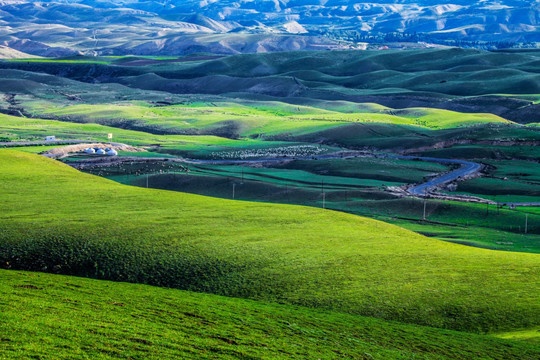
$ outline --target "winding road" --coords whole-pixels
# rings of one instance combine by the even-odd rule
[[[445,164],[452,165],[461,165],[460,168],[432,179],[424,183],[412,187],[406,190],[410,195],[422,197],[428,195],[429,191],[439,186],[477,174],[482,168],[481,164],[469,161],[453,159],[446,159],[430,157],[424,157],[401,155],[389,155],[384,157],[407,160],[415,160]],[[256,163],[264,163],[285,161],[292,160],[314,160],[347,158],[351,158],[357,156],[366,156],[366,153],[358,154],[345,153],[337,155],[317,155],[305,157],[285,158],[252,159],[238,160],[185,160],[185,162],[197,164],[231,165],[235,164]],[[376,155],[370,155],[374,157],[379,157]]]
[[[399,155],[390,155],[389,157],[398,159],[417,160],[454,165],[454,164],[461,165],[460,168],[453,171],[434,178],[424,183],[412,187],[407,190],[408,193],[415,196],[426,196],[430,190],[453,181],[457,181],[466,177],[475,175],[482,169],[482,165],[474,162],[454,159],[445,159],[429,157],[419,157]]]
[[[404,155],[380,155],[363,152],[353,151],[345,151],[340,153],[295,157],[282,157],[250,159],[234,159],[212,160],[160,158],[131,157],[127,158],[119,158],[120,162],[127,161],[170,161],[195,164],[208,164],[221,165],[275,163],[286,161],[305,160],[344,159],[359,157],[375,157],[423,161],[451,165],[460,165],[460,168],[436,177],[423,183],[409,187],[406,191],[409,195],[420,197],[425,197],[429,195],[432,190],[442,185],[476,175],[483,167],[481,164],[470,161],[455,159],[447,159],[431,157],[424,157]],[[0,144],[0,146],[22,146],[48,144],[64,144],[68,143],[75,144],[82,143],[85,141],[77,140],[65,141],[57,140],[55,141],[6,142]],[[83,163],[74,162],[68,164],[74,167],[79,168],[85,165],[104,165],[115,161],[111,158],[104,158],[103,163],[97,159]],[[507,202],[503,205],[510,206],[540,206],[540,202]]]
[[[347,159],[362,156],[389,158],[408,160],[415,160],[453,165],[456,164],[462,166],[460,168],[432,179],[424,183],[410,187],[407,191],[410,195],[422,197],[428,195],[429,191],[439,186],[474,175],[482,169],[482,165],[477,163],[463,160],[435,158],[433,157],[422,157],[402,155],[378,155],[362,152],[356,152],[349,151],[339,153],[318,155],[289,157],[259,158],[255,159],[229,159],[211,160],[189,159],[153,158],[135,157],[121,158],[120,162],[133,161],[138,161],[142,162],[153,161],[169,161],[180,162],[189,164],[226,165],[259,164],[277,163],[285,161],[304,160]],[[115,161],[109,157],[102,160],[98,158],[92,161],[88,161],[83,165],[104,165]],[[69,165],[77,167],[83,164],[69,163]]]

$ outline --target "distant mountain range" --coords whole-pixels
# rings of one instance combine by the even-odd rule
[[[0,45],[8,56],[65,56],[79,53],[103,55],[177,55],[201,52],[227,54],[295,50],[336,49],[375,46],[370,44],[415,42],[424,43],[462,44],[479,47],[520,45],[535,46],[540,42],[540,0],[485,0],[481,1],[445,0],[374,0],[369,2],[334,0],[174,0],[149,1],[127,0],[54,0],[50,1],[0,0]]]

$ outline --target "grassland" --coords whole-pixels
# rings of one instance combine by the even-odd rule
[[[300,146],[307,147],[318,153],[337,151],[339,149],[328,146],[304,144],[296,142],[268,141],[246,138],[237,140],[207,135],[194,136],[184,135],[156,135],[146,132],[122,129],[96,124],[81,124],[50,120],[26,118],[0,114],[0,137],[5,141],[30,141],[43,140],[47,135],[55,134],[58,139],[69,140],[87,140],[91,142],[108,142],[107,133],[113,133],[115,142],[121,142],[137,146],[157,146],[156,150],[165,154],[170,154],[201,158],[214,158],[219,154],[226,157],[227,152],[239,154],[252,153],[263,149],[268,152],[277,151],[285,152],[290,149],[291,154],[295,154],[294,150]],[[41,146],[43,147],[24,147],[29,151],[39,152],[47,150],[51,147]]]
[[[533,359],[540,354],[533,337],[527,336],[528,342],[524,342],[383,321],[375,319],[292,306],[272,304],[133,284],[117,283],[57,275],[0,270],[0,358],[11,359],[37,358],[44,359],[71,358],[98,359],[131,359],[135,358],[158,359],[168,358],[227,359],[232,358],[255,359],[355,358],[366,359],[449,359],[482,357],[492,359]]]
[[[325,183],[326,207],[386,221],[441,239],[471,245],[504,250],[537,252],[540,247],[536,233],[538,229],[537,220],[531,215],[528,236],[523,236],[524,214],[502,210],[502,217],[492,217],[496,210],[492,207],[490,216],[486,216],[486,209],[481,206],[458,204],[445,206],[433,202],[433,210],[428,211],[429,219],[440,224],[420,223],[422,205],[399,199],[390,199],[381,191],[382,187],[418,182],[427,176],[446,171],[446,167],[422,162],[382,159],[298,161],[273,169],[207,166],[201,169],[191,168],[190,176],[184,173],[150,176],[150,187],[228,198],[232,198],[232,182],[240,182],[243,173],[243,183],[236,186],[236,199],[298,204],[322,208],[321,183]],[[114,133],[114,140],[140,146],[150,146],[151,151],[138,154],[142,156],[180,156],[205,159],[234,159],[281,156],[307,156],[341,150],[335,147],[309,143],[321,138],[334,142],[338,140],[348,146],[371,144],[397,146],[409,142],[427,141],[434,143],[453,137],[477,137],[482,140],[499,138],[533,140],[537,138],[537,133],[526,128],[488,125],[461,129],[427,130],[413,137],[402,129],[378,124],[355,131],[346,127],[332,133],[324,131],[305,137],[296,137],[307,142],[271,141],[246,138],[236,140],[213,136],[155,135],[146,132],[115,128],[96,124],[74,123],[16,117],[0,114],[0,137],[13,140],[39,140],[54,132],[59,138],[84,139],[91,141],[104,141],[108,132]],[[496,201],[539,201],[536,196],[537,186],[531,183],[531,177],[518,176],[515,168],[509,168],[509,161],[483,159],[486,153],[492,154],[494,147],[486,145],[459,145],[448,149],[425,151],[423,155],[469,158],[498,167],[493,179],[482,178],[459,184],[459,192],[490,198]],[[534,159],[538,152],[535,146],[498,146],[494,156],[520,156]],[[124,183],[146,186],[146,177],[126,176],[117,170],[97,169],[94,173],[107,176]],[[136,169],[139,175],[167,169],[157,168]],[[279,113],[277,104],[271,111],[278,116],[285,116],[293,110],[284,109]],[[34,147],[25,151],[40,152],[48,148]],[[206,103],[193,103],[193,108],[206,108]],[[525,167],[533,171],[534,167],[519,163]],[[504,192],[510,185],[512,193]],[[496,183],[489,187],[489,181]],[[373,193],[366,194],[363,189]]]
[[[198,103],[192,104],[154,107],[139,103],[95,104],[67,105],[55,108],[54,104],[39,101],[26,103],[25,110],[37,117],[52,117],[74,121],[97,122],[118,127],[125,123],[134,128],[145,128],[149,131],[168,133],[189,133],[195,130],[199,133],[210,132],[217,135],[221,132],[228,137],[246,137],[255,135],[268,137],[285,133],[293,135],[302,135],[349,123],[371,123],[418,126],[433,129],[444,129],[490,123],[511,123],[506,120],[492,114],[468,114],[436,109],[414,108],[397,111],[356,112],[346,113],[304,106],[293,108],[282,103],[270,103],[266,106],[260,107],[229,103]],[[228,129],[232,124],[236,125],[232,129]]]
[[[540,172],[536,163],[532,158],[528,161],[520,160],[484,160],[485,163],[491,166],[488,176],[464,182],[458,187],[458,191],[465,193],[474,193],[501,203],[510,202],[540,202]]]
[[[350,193],[361,188],[399,185],[421,181],[425,176],[445,171],[445,167],[423,163],[378,159],[293,162],[282,169],[244,169],[245,184],[237,187],[236,197],[241,199],[274,202],[284,202],[321,207],[320,184],[326,182],[326,191],[347,191],[340,194],[326,193],[327,207],[397,223],[393,218],[419,219],[419,205],[407,210],[407,201],[401,205],[399,200],[388,202],[361,202],[366,195]],[[108,127],[96,124],[83,124],[16,117],[0,114],[0,136],[14,140],[36,140],[53,133],[61,138],[84,139],[91,141],[105,140],[107,133],[114,132],[114,140],[140,146],[159,144],[154,150],[165,156],[169,154],[205,159],[269,157],[269,154],[298,156],[336,151],[340,148],[303,143],[279,141],[265,141],[247,138],[236,140],[212,136],[154,135],[145,132]],[[438,238],[492,248],[522,251],[537,251],[537,241],[534,237],[525,241],[519,233],[523,215],[511,213],[507,216],[486,222],[485,209],[478,207],[457,204],[449,207],[437,206],[438,211],[430,211],[430,220],[465,226],[482,225],[477,231],[469,231],[453,226],[432,226],[428,224],[406,223],[399,221],[400,225],[428,234],[437,234]],[[206,177],[197,177],[198,185],[184,175],[177,175],[173,178],[152,177],[149,184],[153,187],[191,192],[220,197],[230,198],[233,193],[228,179],[239,179],[242,169],[222,168],[202,172]],[[480,179],[460,184],[459,191],[482,196],[499,201],[534,201],[536,186],[521,187],[524,177],[514,177],[506,181],[494,179]],[[535,133],[529,134],[525,129],[489,127],[485,128],[474,127],[457,134],[453,129],[436,131],[430,136],[421,136],[435,142],[450,136],[462,136],[471,131],[486,138],[504,137],[535,138]],[[489,146],[473,145],[424,152],[428,155],[468,157],[495,166],[501,161],[485,161],[483,151],[491,151]],[[353,139],[357,145],[363,141],[382,142],[389,138],[395,144],[404,143],[404,133],[398,130],[395,136],[391,136],[390,129],[374,125],[366,133]],[[525,155],[524,149],[530,149],[531,159],[537,155],[536,147],[498,146],[499,154],[504,151],[507,156]],[[115,176],[115,180],[145,186],[145,178],[138,181],[132,175],[129,179]],[[328,135],[328,139],[342,138],[341,142],[347,142],[347,130]],[[496,181],[496,192],[491,194],[486,181]],[[493,174],[500,179],[516,171],[510,170]],[[503,189],[515,184],[513,192],[505,195]],[[33,147],[27,151],[42,152],[48,148]],[[535,221],[532,217],[529,231],[536,231]],[[258,180],[266,183],[248,184],[247,180]],[[147,152],[140,155],[159,156],[158,153]],[[480,182],[480,187],[467,189],[476,182]],[[458,214],[471,214],[471,220]],[[193,107],[205,108],[205,104],[200,103]],[[502,162],[499,167],[503,170],[506,163]],[[171,184],[163,184],[164,180],[171,180]],[[462,149],[460,154],[450,153]],[[425,168],[418,173],[417,167]],[[479,236],[484,232],[490,236]],[[358,132],[348,131],[356,136]]]
[[[521,145],[518,143],[511,146],[483,145],[457,145],[449,148],[429,150],[421,152],[423,155],[428,156],[448,158],[459,158],[463,159],[480,160],[487,163],[491,163],[494,160],[499,160],[506,161],[514,159],[517,160],[530,160],[535,161],[540,155],[540,151],[538,146],[533,146]]]
[[[144,89],[174,89],[170,84],[159,84],[159,78],[172,79],[181,84],[183,79],[197,79],[186,84],[198,93],[232,92],[250,92],[248,88],[258,85],[258,93],[280,94],[291,93],[291,88],[298,87],[298,82],[292,81],[293,76],[311,91],[311,97],[315,91],[324,92],[318,96],[325,96],[324,91],[346,94],[364,94],[411,92],[466,96],[488,94],[515,94],[526,95],[539,93],[535,71],[537,58],[524,54],[503,54],[453,48],[389,52],[372,51],[292,52],[230,56],[205,61],[160,63],[135,69],[121,66],[124,59],[98,58],[98,62],[108,63],[113,60],[113,68],[120,74],[113,80]],[[76,79],[88,73],[91,66],[96,77],[103,76],[111,66],[97,63],[95,58],[68,58],[62,63],[55,64],[45,60],[2,62],[2,67],[54,73],[60,70],[60,66],[70,62],[73,70],[67,75]],[[203,86],[220,77],[222,84],[204,89]],[[147,73],[155,74],[152,78],[144,77]],[[263,78],[268,86],[262,85]]]
[[[337,212],[302,207],[220,200],[192,195],[130,187],[78,172],[60,163],[27,153],[1,150],[2,177],[1,188],[4,210],[0,216],[0,263],[16,269],[37,270],[123,281],[135,282],[328,309],[418,324],[477,332],[511,331],[537,326],[540,313],[538,255],[521,253],[497,252],[440,242],[388,224]]]
[[[383,158],[367,158],[295,161],[263,167],[139,163],[89,170],[116,182],[78,172],[60,163],[33,155],[51,147],[29,146],[13,151],[0,150],[0,269],[0,298],[0,357],[76,357],[99,358],[138,357],[277,358],[452,359],[456,358],[537,359],[540,322],[540,212],[533,208],[514,210],[435,200],[426,202],[426,220],[422,220],[423,201],[416,199],[399,199],[383,189],[420,181],[449,169],[439,164]],[[488,164],[488,177],[460,183],[458,191],[499,200],[536,200],[539,175],[531,163],[539,157],[540,128],[513,123],[490,113],[509,114],[518,122],[539,122],[534,109],[538,103],[537,64],[527,56],[490,55],[451,50],[428,52],[434,58],[424,62],[426,52],[384,53],[280,54],[254,55],[174,63],[147,62],[145,66],[123,66],[135,59],[110,57],[0,62],[0,111],[11,115],[0,114],[0,141],[42,140],[45,135],[102,142],[110,132],[116,141],[146,148],[150,151],[119,156],[167,157],[178,156],[202,159],[239,159],[309,156],[356,148],[372,153],[401,152],[442,157],[473,159]],[[496,335],[500,338],[453,332],[441,328]],[[231,201],[186,194],[178,191],[242,200]],[[103,280],[110,280],[177,288],[173,290]],[[97,280],[50,275],[43,272],[81,276]],[[527,215],[528,233],[521,227]],[[354,215],[382,220],[400,227]],[[301,204],[305,207],[266,203]]]
[[[33,95],[35,101],[53,101],[60,99],[68,106],[95,105],[134,100],[155,101],[166,106],[180,104],[186,100],[205,101],[212,98],[235,103],[276,101],[299,106],[312,106],[328,110],[349,111],[358,107],[356,103],[379,104],[379,110],[413,108],[413,112],[432,111],[427,108],[445,109],[465,113],[489,113],[523,124],[540,122],[538,114],[538,60],[534,55],[523,53],[498,53],[459,49],[428,49],[409,51],[361,51],[293,52],[201,58],[197,61],[162,62],[149,59],[102,57],[72,57],[54,60],[48,59],[32,61],[0,61],[2,71],[0,89],[3,93],[24,96]],[[429,115],[419,121],[429,124]],[[125,66],[138,62],[143,66]]]
[[[508,209],[491,205],[433,200],[427,202],[426,211],[427,221],[423,221],[423,200],[398,198],[389,194],[382,189],[386,186],[402,185],[404,180],[431,175],[430,170],[438,169],[438,165],[415,162],[401,164],[397,161],[379,163],[376,159],[350,159],[351,167],[337,166],[340,161],[332,161],[334,167],[323,166],[328,161],[295,161],[286,166],[305,170],[276,169],[230,166],[189,166],[189,172],[151,165],[143,167],[134,165],[108,168],[98,167],[86,171],[123,183],[137,186],[185,192],[228,199],[232,198],[234,189],[235,199],[252,201],[302,205],[336,210],[377,219],[390,223],[445,241],[491,249],[536,253],[540,252],[540,218],[534,208]],[[527,213],[528,230],[525,235],[525,222]],[[530,195],[523,200],[539,200]],[[357,166],[362,163],[372,165],[364,168]],[[503,196],[498,195],[493,198],[503,201]],[[520,196],[507,196],[519,200]]]

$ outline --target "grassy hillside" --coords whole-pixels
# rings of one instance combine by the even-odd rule
[[[276,151],[284,151],[288,149],[294,153],[294,149],[300,147],[309,150],[307,155],[314,151],[318,153],[335,151],[339,149],[328,146],[304,144],[296,142],[268,141],[247,138],[238,140],[208,135],[156,135],[145,132],[118,128],[91,123],[85,124],[73,123],[50,120],[34,119],[0,114],[0,141],[30,141],[43,140],[47,135],[55,134],[59,140],[82,140],[108,142],[107,133],[114,133],[113,141],[126,143],[137,146],[146,146],[159,143],[159,150],[164,153],[174,153],[186,156],[202,158],[211,157],[218,153],[225,153],[230,152],[235,154],[263,149],[269,152]],[[31,148],[35,152],[45,151],[51,148],[44,146]]]
[[[413,323],[478,332],[521,329],[539,325],[540,313],[540,256],[533,254],[496,252],[440,242],[388,224],[346,214],[303,207],[229,201],[185,194],[129,187],[89,175],[82,174],[60,163],[31,154],[2,150],[0,154],[1,177],[0,188],[3,210],[0,216],[0,265],[11,268],[47,271],[148,284],[323,308]]]
[[[466,245],[498,250],[540,253],[540,217],[534,208],[519,207],[515,209],[502,208],[492,205],[436,200],[426,201],[426,213],[427,221],[423,221],[423,199],[395,197],[384,191],[384,186],[399,186],[404,182],[421,181],[423,176],[447,170],[443,166],[420,162],[385,161],[381,159],[361,158],[339,161],[294,161],[284,168],[262,168],[227,166],[189,166],[189,173],[175,169],[156,166],[144,168],[140,165],[116,167],[98,167],[84,170],[125,184],[146,187],[147,181],[150,188],[178,191],[228,199],[232,197],[233,185],[235,190],[235,200],[293,204],[323,208],[323,187],[325,208],[376,219],[393,224],[442,240]],[[480,180],[479,186],[470,187],[469,182],[459,182],[458,193],[468,188],[485,197],[498,201],[539,201],[538,186],[521,186],[521,181],[484,181]],[[524,228],[526,219],[528,224],[527,233]],[[495,195],[484,194],[493,190]],[[507,195],[510,189],[514,194]]]
[[[113,99],[118,101],[134,98],[141,100],[158,99],[162,103],[176,103],[180,96],[206,94],[200,98],[222,96],[234,102],[249,99],[260,102],[276,100],[298,105],[310,105],[336,102],[355,103],[376,103],[392,108],[402,109],[414,107],[447,109],[464,113],[492,113],[515,122],[526,123],[539,122],[537,101],[539,92],[538,57],[525,53],[497,53],[467,49],[450,48],[401,51],[331,51],[267,53],[203,58],[199,61],[162,62],[148,59],[142,66],[126,66],[134,61],[130,58],[105,58],[73,57],[55,60],[47,59],[40,61],[0,61],[3,73],[0,78],[7,78],[0,86],[4,93],[47,93],[40,97],[47,100],[64,95],[74,106],[78,97],[85,100],[103,97],[96,87],[109,94],[106,103]],[[65,84],[71,89],[61,88],[52,95],[49,87],[42,87],[42,81],[49,85]],[[84,94],[88,89],[93,95]],[[21,81],[13,83],[13,77]]]
[[[72,58],[59,62],[47,60],[19,61],[0,61],[1,68],[17,69],[57,74],[77,80],[88,80],[89,76],[102,79],[114,76],[114,82],[119,82],[134,88],[164,90],[172,92],[209,93],[247,92],[283,96],[300,91],[314,96],[313,90],[332,91],[344,94],[360,94],[394,93],[398,90],[464,96],[488,94],[535,94],[540,92],[537,73],[538,57],[524,53],[496,53],[467,49],[439,49],[372,51],[347,51],[289,52],[234,55],[204,61],[155,63],[142,67],[122,66],[123,60],[118,59],[109,66],[108,61],[96,61],[91,58]],[[303,82],[300,87],[292,77]],[[175,90],[175,84],[185,86]],[[159,79],[173,80],[159,83]],[[213,86],[206,86],[219,79]],[[250,90],[255,84],[260,87]]]
[[[174,358],[221,359],[232,358],[255,359],[298,359],[313,358],[336,359],[346,358],[365,359],[455,359],[459,358],[514,359],[534,359],[540,355],[540,350],[532,343],[504,340],[492,337],[382,321],[375,319],[292,306],[278,305],[133,284],[117,283],[56,275],[0,270],[0,359],[38,358],[43,359],[76,358],[93,359]]]
[[[396,111],[391,109],[386,110],[343,112],[320,109],[305,106],[292,108],[286,104],[278,102],[262,103],[262,106],[227,103],[200,103],[184,105],[153,107],[146,104],[124,102],[124,103],[66,105],[59,106],[41,101],[26,104],[25,110],[37,117],[49,117],[78,122],[96,122],[114,127],[140,129],[153,133],[178,134],[209,134],[234,137],[259,135],[265,137],[282,134],[300,135],[320,131],[349,123],[373,123],[416,126],[431,129],[446,129],[491,123],[511,124],[511,122],[492,114],[468,114],[436,109],[420,108],[413,108]]]

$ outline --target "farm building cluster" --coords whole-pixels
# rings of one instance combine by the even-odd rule
[[[90,147],[85,149],[84,148],[84,153],[89,154],[101,155],[114,156],[118,155],[118,152],[115,150],[111,148],[104,148],[106,149],[94,147]]]

